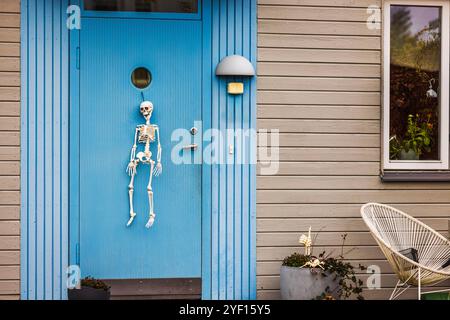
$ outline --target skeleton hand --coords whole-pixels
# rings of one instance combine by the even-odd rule
[[[129,220],[127,224],[127,227],[129,227],[132,223],[135,217],[136,217],[136,213],[131,213],[130,216]]]
[[[127,167],[126,171],[129,176],[131,176],[137,173],[136,172],[137,165],[136,161],[132,161],[134,160],[130,161]]]
[[[150,217],[145,227],[149,229],[150,228],[151,228],[154,223],[155,219],[155,214],[152,213],[150,216]]]
[[[158,162],[155,167],[154,170],[153,174],[156,176],[157,176],[161,175],[162,171],[162,164],[159,162]]]
[[[302,268],[306,266],[310,268],[314,268],[319,267],[324,270],[324,266],[323,268],[324,262],[319,260],[320,259],[314,258],[316,259],[311,259],[311,260],[306,262],[301,268]]]

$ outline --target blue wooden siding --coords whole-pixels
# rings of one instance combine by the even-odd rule
[[[21,7],[21,93],[21,242],[21,299],[64,299],[66,295],[64,274],[67,266],[68,230],[68,101],[68,32],[65,26],[66,18],[67,1],[49,1],[21,0]]]
[[[68,173],[69,133],[68,128],[69,106],[69,35],[65,25],[68,0],[22,0],[21,32],[22,36],[22,61],[21,198],[21,295],[23,299],[66,299],[65,272],[68,262],[68,194],[69,182]],[[204,166],[203,184],[203,208],[212,208],[210,215],[203,214],[203,299],[256,299],[256,171],[254,163],[245,164]],[[205,23],[212,27],[204,29],[204,52],[212,55],[212,60],[204,62],[206,77],[210,77],[212,86],[205,91],[203,105],[210,108],[211,119],[204,119],[206,127],[221,129],[256,129],[256,79],[242,79],[245,84],[245,94],[241,96],[231,96],[226,93],[226,79],[217,78],[214,74],[215,67],[224,56],[237,53],[244,55],[256,66],[256,0],[205,0],[203,9],[205,13]],[[239,140],[233,137],[226,138],[226,144],[235,146],[234,155],[225,155],[234,159],[241,151],[249,160],[256,149],[256,143],[250,136]]]
[[[231,136],[225,137],[225,156],[229,164],[212,165],[211,201],[212,205],[211,228],[211,257],[210,278],[203,290],[204,297],[215,299],[256,299],[256,210],[255,206],[256,178],[255,165],[250,163],[239,164],[235,161],[239,154],[246,154],[246,159],[255,158],[250,155],[256,151],[256,144],[251,135],[240,139]],[[221,60],[228,55],[237,54],[245,56],[256,66],[256,0],[213,0],[211,10],[212,66],[213,70]],[[256,79],[234,79],[244,81],[245,93],[241,96],[234,96],[227,94],[227,83],[230,79],[216,77],[212,71],[212,80],[211,127],[219,129],[225,134],[227,129],[244,130],[256,128]],[[228,145],[234,146],[234,152],[231,156],[228,152]]]

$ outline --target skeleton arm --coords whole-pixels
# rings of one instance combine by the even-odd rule
[[[159,128],[156,124],[155,127],[155,132],[157,140],[157,163],[155,168],[154,171],[155,176],[159,176],[162,172],[162,166],[161,161],[162,153],[162,149],[160,141],[160,135]]]
[[[139,130],[137,127],[135,130],[134,143],[131,149],[130,156],[130,161],[127,167],[127,172],[130,176],[136,173],[136,165],[137,167],[136,158],[137,140]]]

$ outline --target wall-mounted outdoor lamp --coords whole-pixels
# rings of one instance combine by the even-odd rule
[[[254,77],[255,73],[254,67],[248,59],[242,56],[238,55],[230,55],[221,60],[221,62],[217,65],[216,72],[216,76],[237,77]],[[236,95],[244,93],[244,86],[243,82],[228,82],[227,89],[228,93]]]

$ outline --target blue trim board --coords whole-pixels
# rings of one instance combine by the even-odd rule
[[[238,164],[233,164],[233,155],[230,164],[212,164],[211,183],[211,197],[212,201],[211,222],[211,294],[210,299],[256,299],[256,293],[256,182],[256,176],[255,165],[250,163]],[[217,1],[212,0],[212,69],[226,56],[233,54],[241,54],[246,57],[256,66],[256,0],[245,0]],[[224,133],[228,129],[256,129],[256,79],[235,79],[244,81],[246,90],[243,96],[232,96],[227,94],[226,89],[227,80],[213,75],[212,86],[212,123],[211,127],[219,129]],[[238,154],[240,145],[242,153],[249,159],[251,154],[256,152],[256,144],[251,135],[243,137],[241,141],[237,141],[235,137],[226,137],[225,146],[232,145],[235,149],[234,158]]]
[[[76,157],[69,157],[77,148],[79,89],[79,74],[76,64],[77,49],[79,45],[79,32],[75,30],[69,31],[66,27],[68,0],[55,1],[21,0],[21,7],[21,178],[21,299],[67,299],[67,293],[65,281],[67,264],[77,264],[78,223],[78,190],[77,186],[78,168]],[[254,163],[240,164],[204,164],[202,171],[202,294],[203,299],[256,299],[256,171]],[[230,129],[256,129],[256,79],[234,79],[244,81],[246,90],[243,96],[229,96],[226,91],[226,79],[215,77],[214,69],[221,59],[230,54],[242,54],[256,66],[256,0],[204,0],[202,5],[203,41],[203,96],[202,101],[203,131],[212,128],[223,130]],[[240,140],[232,136],[226,138],[226,145],[233,145],[236,151],[231,160],[240,152],[248,159],[256,152],[256,144],[251,135]],[[76,0],[71,4],[81,4]]]
[[[68,134],[68,59],[69,55],[68,44],[68,32],[65,26],[67,1],[63,0],[54,2],[29,0],[21,0],[21,7],[21,123],[21,299],[65,299],[66,295],[64,274],[67,266],[68,237],[67,233],[68,201],[68,152],[67,148]]]
[[[80,34],[79,30],[74,29],[70,31],[70,40],[69,44],[70,52],[70,98],[69,119],[70,123],[69,130],[69,138],[68,138],[70,166],[69,171],[69,259],[69,265],[79,265],[79,249],[78,245],[80,241],[79,226],[79,157],[71,156],[78,154],[79,146],[79,103],[80,99],[79,94],[80,83],[79,58]],[[80,0],[73,0],[69,2],[73,5],[81,5]]]
[[[202,168],[202,299],[211,299],[211,261],[212,257],[211,252],[211,225],[212,198],[210,193],[211,187],[211,166],[203,165]],[[211,56],[211,23],[212,25],[211,14],[212,10],[211,1],[205,0],[202,7],[203,21],[202,31],[203,45],[203,67],[203,88],[202,115],[203,127],[201,131],[203,134],[207,128],[211,128],[211,119],[212,115],[211,104],[211,90],[212,84],[211,80],[213,76]]]

